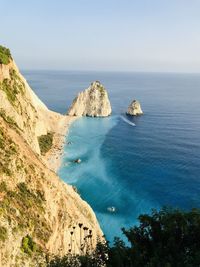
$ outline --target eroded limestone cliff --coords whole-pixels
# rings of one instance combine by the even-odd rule
[[[82,92],[80,92],[76,98],[74,100],[71,106],[68,111],[68,115],[75,116],[82,116],[101,117],[105,117],[110,115],[112,111],[111,108],[110,102],[108,96],[108,94],[105,88],[99,81],[95,81],[86,89]]]
[[[62,182],[57,175],[48,168],[44,163],[40,154],[41,150],[38,141],[38,137],[53,131],[56,129],[55,125],[59,124],[64,118],[64,116],[51,111],[43,104],[33,92],[19,71],[11,57],[6,63],[0,65],[0,266],[10,267],[13,266],[46,266],[46,256],[52,254],[59,255],[63,255],[67,253],[84,253],[86,249],[92,250],[95,246],[97,237],[102,238],[102,232],[97,221],[94,213],[88,204],[82,200],[72,187]]]
[[[10,117],[14,120],[21,131],[21,133],[28,143],[32,148],[35,152],[40,153],[40,150],[38,142],[38,136],[47,134],[48,132],[53,131],[57,128],[56,126],[62,118],[62,115],[49,110],[45,105],[35,94],[31,89],[28,84],[24,78],[20,73],[14,61],[10,60],[9,64],[0,64],[0,109],[6,111],[6,115]]]

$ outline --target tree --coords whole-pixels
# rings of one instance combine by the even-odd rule
[[[164,208],[160,211],[153,210],[151,215],[144,214],[139,216],[140,225],[132,228],[128,230],[122,229],[123,232],[126,236],[131,244],[129,252],[133,266],[152,266],[167,267],[200,266],[200,210],[194,209],[189,212],[185,212],[175,209]]]
[[[127,238],[131,246],[127,246],[123,241],[118,238],[114,239],[113,246],[109,247],[107,242],[98,242],[94,252],[79,256],[75,256],[70,259],[71,256],[66,256],[62,258],[55,258],[50,267],[74,267],[78,266],[83,267],[100,267],[104,266],[111,267],[200,267],[200,210],[194,209],[190,211],[186,212],[175,209],[164,208],[159,211],[153,210],[151,214],[144,214],[139,216],[139,225],[131,228],[127,230],[123,228],[123,233]]]
[[[130,248],[125,245],[124,241],[120,240],[117,236],[116,238],[115,236],[113,246],[109,248],[109,257],[108,266],[123,267],[128,266],[132,266],[131,259],[130,254],[131,256]]]

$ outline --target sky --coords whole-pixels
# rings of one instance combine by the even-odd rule
[[[9,47],[18,66],[22,69],[72,70],[138,71],[185,72],[200,72],[200,0],[0,0],[0,16],[1,20],[0,29],[0,44]]]

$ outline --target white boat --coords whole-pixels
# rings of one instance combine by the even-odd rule
[[[117,209],[113,206],[109,207],[106,209],[110,212],[114,213],[116,210]]]

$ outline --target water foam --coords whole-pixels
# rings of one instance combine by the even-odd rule
[[[136,126],[135,123],[132,122],[128,120],[128,119],[121,115],[120,117],[123,121],[132,126]]]

